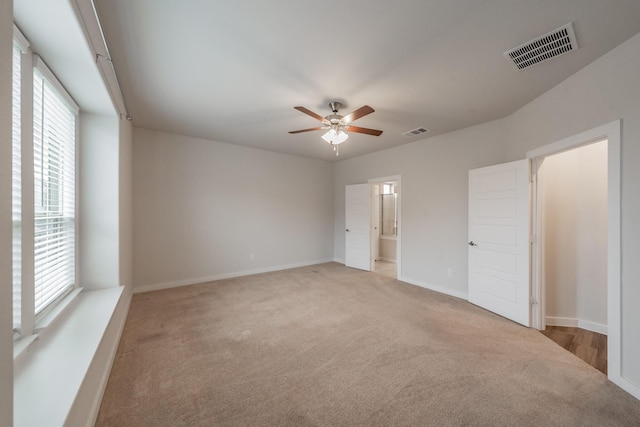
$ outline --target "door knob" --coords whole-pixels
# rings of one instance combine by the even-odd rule
[[[477,244],[475,242],[471,241],[467,244],[470,246],[477,246]]]
[[[348,229],[346,229],[346,232],[350,232],[350,230]]]

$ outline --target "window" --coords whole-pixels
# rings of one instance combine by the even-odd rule
[[[382,194],[394,194],[394,184],[392,183],[383,183],[383,189]]]
[[[382,184],[382,190],[380,207],[381,211],[380,219],[381,225],[381,236],[397,236],[397,195],[395,192],[395,183],[391,182]]]
[[[36,322],[76,286],[76,220],[75,215],[76,195],[76,124],[78,109],[73,101],[40,58],[29,53],[28,44],[16,28],[13,55],[13,84],[12,197],[13,243],[13,325],[15,337],[32,335],[36,327]]]
[[[33,130],[34,170],[34,207],[35,213],[34,224],[35,228],[34,241],[34,303],[36,316],[60,296],[73,289],[75,282],[75,176],[76,114],[65,102],[40,68],[34,68]]]

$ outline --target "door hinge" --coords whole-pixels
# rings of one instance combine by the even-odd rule
[[[532,244],[537,242],[537,236],[535,235],[530,235],[530,243]]]
[[[531,297],[529,301],[530,305],[538,305],[538,302],[536,298],[532,297]]]
[[[530,175],[530,182],[532,183],[536,181],[536,175],[538,175],[534,172],[533,171]]]

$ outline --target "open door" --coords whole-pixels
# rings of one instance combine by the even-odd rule
[[[345,266],[370,271],[371,271],[371,256],[370,241],[371,237],[370,228],[371,221],[370,188],[370,184],[347,185],[345,191],[346,196],[345,205]]]
[[[529,188],[530,178],[529,160],[521,160],[513,162],[477,169],[469,171],[469,302],[526,326],[530,326],[530,279],[529,231],[530,203]]]
[[[376,263],[380,255],[379,239],[381,230],[379,229],[380,219],[380,185],[376,183],[377,184],[370,184],[371,188],[371,225],[370,229],[371,235],[371,271],[375,271]]]

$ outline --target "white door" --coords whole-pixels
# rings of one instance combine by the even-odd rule
[[[371,260],[374,271],[375,269],[375,261],[379,259],[380,254],[379,243],[380,234],[381,230],[379,229],[380,219],[380,184],[371,184]]]
[[[526,326],[530,326],[530,295],[529,218],[530,214],[529,177],[529,160],[521,160],[513,162],[477,169],[469,171],[469,302],[477,305]]]
[[[369,271],[371,270],[370,251],[370,225],[371,221],[370,194],[370,184],[358,184],[356,185],[347,185],[345,191],[346,196],[345,213],[345,266]]]

